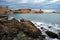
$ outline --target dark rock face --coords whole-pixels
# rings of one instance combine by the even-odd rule
[[[28,37],[32,39],[33,37],[33,39],[39,37],[41,35],[41,31],[35,27],[35,25],[31,22],[27,20],[21,20],[21,22],[20,22],[15,19],[11,19],[13,20],[6,20],[0,21],[0,40],[13,40],[21,30],[27,37],[28,35],[27,39]]]
[[[40,35],[44,38],[45,38],[45,35]]]
[[[53,27],[51,26],[47,27],[49,28]]]
[[[44,29],[42,26],[41,29]]]
[[[60,36],[60,33],[58,33],[59,34]]]
[[[54,38],[58,38],[58,35],[50,31],[47,31],[45,32],[49,37]]]
[[[6,40],[4,39],[8,40],[12,40],[17,34],[19,30],[18,29],[18,25],[19,27],[18,23],[19,23],[17,20],[13,19],[11,20],[4,20],[0,22],[0,39],[2,40]]]
[[[0,19],[1,18],[7,17],[7,15],[0,15]]]

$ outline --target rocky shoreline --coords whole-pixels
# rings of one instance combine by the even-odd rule
[[[35,27],[33,23],[32,22],[27,20],[21,19],[20,22],[15,19],[11,19],[13,20],[6,20],[0,21],[0,40],[12,40],[16,37],[18,37],[17,36],[21,30],[22,33],[24,33],[20,36],[25,37],[26,37],[25,40],[34,40],[40,36],[41,35],[41,31]],[[19,39],[17,39],[17,40],[18,40]]]
[[[45,40],[45,35],[42,35],[42,31],[35,26],[30,20],[20,19],[20,22],[14,18],[10,20],[4,19],[6,20],[1,20],[0,23],[0,40]],[[47,30],[45,33],[50,37],[53,38],[58,38],[59,40],[59,35],[56,34]],[[43,29],[42,27],[41,29]]]

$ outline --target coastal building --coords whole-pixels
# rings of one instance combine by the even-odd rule
[[[9,7],[0,7],[0,14],[5,14],[9,11],[8,8]]]

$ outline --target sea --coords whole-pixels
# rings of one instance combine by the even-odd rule
[[[60,34],[60,14],[58,13],[40,13],[42,14],[38,13],[39,14],[35,13],[25,14],[21,14],[15,13],[17,14],[12,14],[8,15],[9,20],[10,19],[14,18],[19,21],[21,19],[25,19],[30,20],[39,30],[42,26],[43,27],[46,29],[45,31],[41,30],[43,35],[47,35],[46,36],[45,40],[60,40],[60,39],[54,38],[47,37],[49,36],[44,33],[47,29],[48,30],[57,34],[57,36],[59,32]],[[51,28],[47,28],[50,26],[53,26]],[[42,24],[42,25],[41,26],[41,24]],[[60,36],[59,35],[59,37],[60,37]]]

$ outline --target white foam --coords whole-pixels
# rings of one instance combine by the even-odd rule
[[[47,40],[59,40],[57,39],[47,38],[47,36],[45,33],[45,31],[48,30],[57,34],[58,34],[59,31],[57,30],[60,30],[60,28],[58,24],[54,24],[54,25],[50,23],[38,22],[36,22],[32,21],[32,22],[37,28],[41,30],[43,35],[45,35],[46,35],[46,39]],[[42,26],[44,29],[41,29]],[[48,27],[51,26],[51,28]],[[45,29],[46,29],[47,30],[45,30]],[[43,30],[44,30],[44,31],[43,32]]]
[[[9,18],[7,19],[10,20],[11,20],[15,17],[11,17]]]

